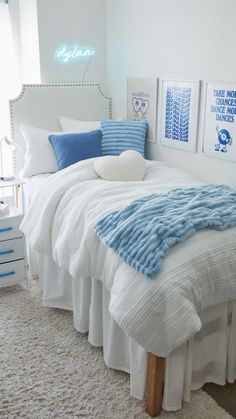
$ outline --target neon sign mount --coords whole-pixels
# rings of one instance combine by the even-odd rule
[[[59,46],[59,47],[55,52],[54,56],[56,60],[63,63],[68,64],[68,63],[82,60],[86,60],[95,55],[95,49],[90,47],[85,47],[81,46],[78,44],[63,44]]]

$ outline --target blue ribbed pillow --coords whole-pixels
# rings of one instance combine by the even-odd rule
[[[123,151],[130,150],[134,150],[138,152],[144,157],[144,151],[145,141],[147,129],[147,121],[102,121],[101,124],[102,136],[103,134],[102,143],[102,151],[103,155],[120,155]]]
[[[57,162],[58,170],[61,170],[79,161],[101,156],[102,154],[101,146],[102,134],[101,130],[96,130],[91,132],[79,133],[69,133],[62,135],[50,135],[48,138],[53,147],[55,154]]]

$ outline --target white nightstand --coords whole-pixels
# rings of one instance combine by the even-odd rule
[[[2,189],[11,187],[14,190],[15,204],[18,209],[19,205],[19,191],[21,187],[25,184],[25,181],[22,179],[18,178],[14,178],[14,179],[9,181],[3,180],[0,177],[0,191],[2,187]],[[23,201],[23,195],[22,197],[22,203]],[[23,189],[22,192],[23,194]],[[23,207],[23,202],[22,205]]]
[[[19,283],[26,280],[26,274],[25,251],[24,238],[22,233],[20,232],[19,227],[23,216],[20,210],[13,206],[9,206],[9,212],[5,215],[0,217],[0,288],[3,287]]]

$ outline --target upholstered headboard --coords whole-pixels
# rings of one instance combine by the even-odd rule
[[[17,175],[22,168],[24,163],[25,143],[21,133],[20,126],[25,124],[32,125],[39,128],[55,131],[60,129],[58,116],[66,116],[82,120],[92,120],[111,119],[112,115],[112,107],[111,98],[104,95],[99,84],[95,83],[73,84],[75,83],[65,83],[61,84],[39,84],[23,85],[22,91],[18,97],[10,101],[11,131],[11,139],[16,145],[16,149],[14,153],[14,168]]]

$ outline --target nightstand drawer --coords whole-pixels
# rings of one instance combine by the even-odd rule
[[[3,263],[13,261],[19,259],[23,259],[24,257],[24,251],[23,240],[24,239],[20,238],[19,239],[9,240],[0,242],[0,264]]]
[[[0,267],[0,287],[3,286],[10,285],[21,281],[25,279],[26,279],[25,263],[24,260],[19,260],[21,261],[17,261],[1,264]]]
[[[18,238],[23,236],[19,229],[19,225],[21,221],[22,217],[16,217],[12,218],[8,217],[10,218],[2,219],[0,217],[0,241],[4,241],[5,240]]]

